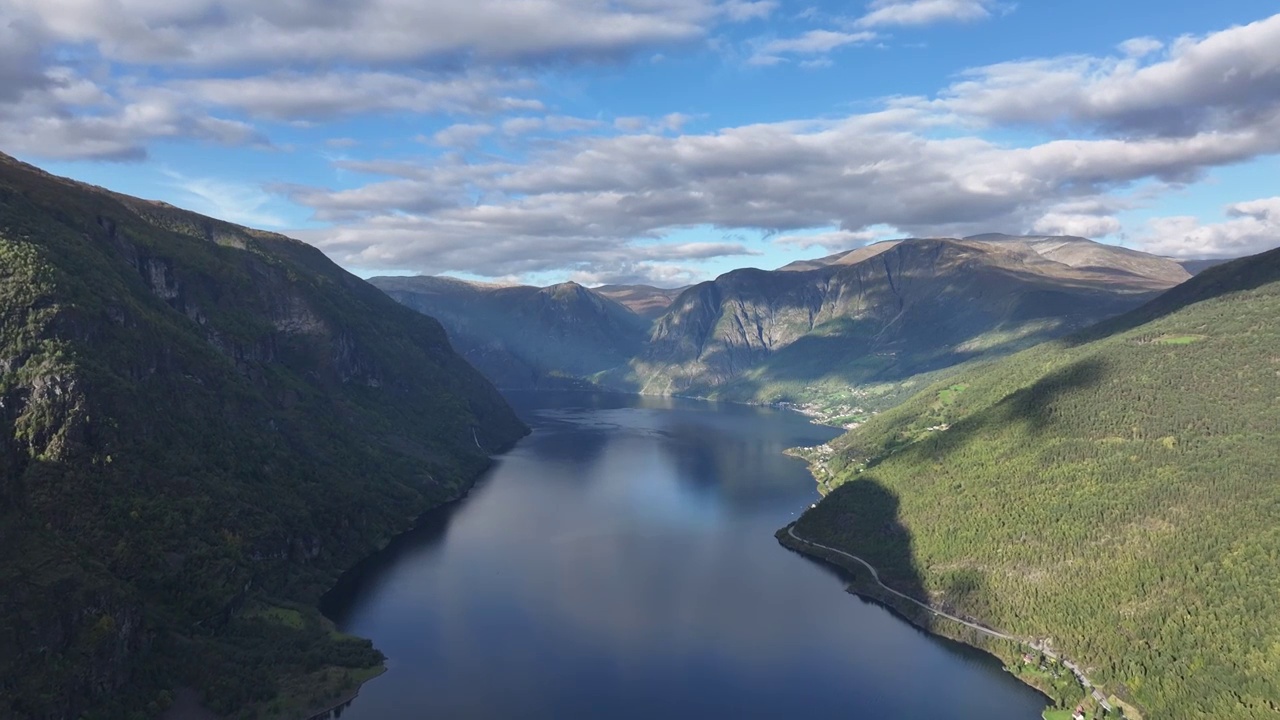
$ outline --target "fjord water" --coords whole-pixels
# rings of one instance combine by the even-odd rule
[[[925,634],[880,608],[847,594],[838,573],[778,546],[772,534],[818,497],[803,462],[783,455],[784,448],[822,443],[837,434],[791,412],[660,398],[565,393],[514,395],[513,404],[535,432],[502,458],[465,500],[427,516],[419,527],[355,570],[326,599],[325,610],[345,632],[371,638],[388,657],[388,673],[367,684],[342,717],[347,720],[423,717],[514,718],[702,718],[819,716],[865,718],[1038,718],[1044,699],[1006,674],[992,658]]]

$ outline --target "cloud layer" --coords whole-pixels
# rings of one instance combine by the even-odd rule
[[[884,98],[853,113],[718,128],[678,108],[655,107],[648,115],[578,117],[556,101],[585,91],[557,80],[566,68],[662,62],[661,51],[717,46],[722,29],[781,14],[773,0],[327,0],[322,4],[275,0],[14,0],[0,7],[0,147],[54,159],[138,160],[158,141],[191,140],[217,145],[271,147],[274,127],[337,126],[326,147],[359,156],[332,162],[354,185],[275,183],[265,190],[306,208],[322,227],[304,234],[342,263],[372,270],[452,271],[494,277],[553,272],[600,280],[688,282],[704,261],[756,252],[738,233],[776,234],[787,247],[852,245],[895,232],[912,235],[955,235],[994,230],[1103,236],[1121,233],[1134,196],[1197,182],[1209,170],[1280,153],[1280,15],[1198,37],[1130,39],[1109,55],[1032,58],[971,69],[932,95]],[[814,19],[806,29],[735,43],[734,71],[765,73],[830,62],[829,57],[924,26],[992,19],[1009,8],[989,0],[873,0],[851,17]],[[1221,224],[1181,216],[1153,221],[1130,237],[1161,253],[1196,256],[1250,251],[1278,241],[1275,198],[1234,204]],[[241,216],[275,219],[262,195],[210,181],[184,181],[193,196],[241,208]],[[415,151],[383,152],[349,127],[371,117],[391,117]]]
[[[1131,56],[1109,58],[1061,57],[980,68],[933,98],[897,98],[880,111],[830,120],[750,125],[701,134],[626,133],[609,137],[587,136],[548,144],[521,161],[366,167],[401,178],[362,187],[358,206],[349,192],[296,195],[322,218],[344,220],[344,227],[315,235],[317,243],[353,264],[500,274],[572,266],[578,257],[609,267],[612,251],[634,253],[634,241],[689,227],[752,228],[786,233],[820,226],[842,229],[813,241],[794,236],[793,244],[864,238],[872,226],[890,226],[910,235],[959,235],[996,229],[1100,237],[1121,231],[1119,192],[1145,184],[1162,187],[1195,181],[1207,170],[1280,152],[1280,21],[1279,17],[1199,38],[1182,38],[1161,55],[1147,44],[1145,65]],[[1253,250],[1275,239],[1271,216],[1246,203],[1231,210],[1239,216],[1220,226],[1202,226],[1178,217],[1155,224],[1141,240],[1152,250],[1181,256]],[[1012,123],[1041,129],[1051,136],[1077,136],[1024,145],[1001,143],[953,131]],[[446,203],[452,187],[477,188],[479,202]],[[494,250],[467,262],[460,256],[478,245]]]

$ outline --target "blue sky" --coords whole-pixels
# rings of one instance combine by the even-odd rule
[[[441,273],[500,281],[686,284],[741,266],[770,268],[884,238],[988,232],[1074,234],[1182,257],[1241,255],[1280,245],[1280,19],[1274,2],[1171,3],[1142,0],[1015,3],[996,0],[879,0],[836,3],[724,0],[13,0],[0,7],[0,149],[59,174],[304,238],[356,273]]]

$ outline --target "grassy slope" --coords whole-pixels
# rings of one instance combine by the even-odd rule
[[[524,429],[490,384],[451,351],[438,323],[400,306],[301,243],[61,180],[0,156],[0,585],[0,716],[37,717],[154,715],[183,683],[200,687],[216,710],[226,712],[271,699],[288,679],[332,666],[363,668],[380,662],[368,643],[331,634],[311,604],[339,572],[409,525],[419,512],[459,494],[490,461],[476,440],[495,450],[517,439]],[[244,614],[245,607],[297,602],[302,623]]]
[[[898,575],[920,578],[931,598],[1021,637],[1048,637],[1110,691],[1135,699],[1153,718],[1272,717],[1280,705],[1280,457],[1277,447],[1280,405],[1280,250],[1214,268],[1136,311],[1091,329],[958,374],[840,439],[825,471],[829,496],[799,521],[803,535],[899,567]],[[873,487],[897,497],[892,519],[857,503]],[[888,537],[885,523],[901,524],[905,532]]]

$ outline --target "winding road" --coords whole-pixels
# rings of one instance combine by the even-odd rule
[[[1060,662],[1075,675],[1087,692],[1095,686],[1079,666],[1047,648],[1043,643],[1014,637],[971,622],[939,610],[927,604],[889,587],[880,580],[877,570],[865,560],[841,550],[805,539],[797,535],[794,523],[786,529],[791,538],[805,545],[830,552],[857,562],[868,570],[876,583],[887,592],[905,600],[929,612],[935,616],[948,619],[989,636],[1026,645],[1042,652],[1047,656]],[[1109,711],[1111,707],[1100,694],[1095,692],[1094,697]]]
[[[863,566],[870,572],[871,576],[880,587],[889,593],[905,600],[939,617],[943,617],[978,631],[988,636],[1020,643],[1024,641],[938,610],[927,604],[891,588],[886,585],[880,580],[877,570],[865,560],[841,550],[807,540],[796,535],[794,524],[788,527],[788,534],[795,540],[806,545],[828,551],[857,562]]]

